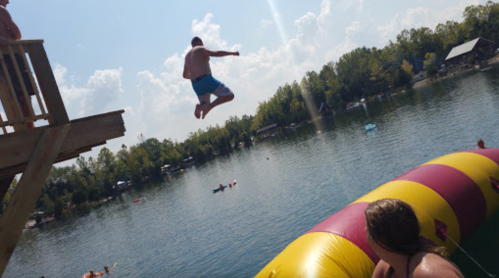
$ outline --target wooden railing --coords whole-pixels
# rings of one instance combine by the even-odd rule
[[[69,119],[60,93],[47,56],[43,46],[43,40],[24,40],[20,41],[13,41],[4,46],[0,46],[0,101],[1,107],[7,118],[4,118],[0,112],[0,127],[4,134],[9,132],[8,126],[12,126],[15,132],[26,130],[34,127],[33,122],[40,120],[47,120],[50,125],[56,125],[68,123]],[[38,105],[36,110],[34,104]]]

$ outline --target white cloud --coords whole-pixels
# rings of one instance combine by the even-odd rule
[[[376,29],[379,32],[381,41],[386,44],[387,40],[395,40],[397,35],[404,29],[427,27],[433,30],[440,23],[444,23],[449,20],[460,22],[462,19],[462,14],[466,7],[472,5],[480,5],[480,0],[461,0],[454,5],[447,5],[444,9],[429,8],[427,5],[433,1],[425,0],[420,2],[420,7],[411,7],[404,14],[397,13],[388,25],[378,25]]]
[[[59,86],[64,85],[66,81],[65,78],[65,76],[67,72],[67,68],[64,67],[58,64],[56,64],[54,70],[53,68],[53,73],[57,82]]]
[[[124,92],[121,81],[122,68],[117,69],[97,70],[95,71],[93,76],[89,77],[86,86],[79,87],[74,84],[67,84],[66,76],[68,72],[66,67],[56,63],[53,72],[64,102],[68,106],[72,105],[73,101],[77,100],[79,101],[80,109],[78,112],[78,116],[86,116],[104,112],[108,104],[119,99]],[[73,80],[75,78],[69,77]]]
[[[360,29],[360,21],[354,21],[350,26],[345,29],[345,33],[348,35],[351,35],[359,31]]]
[[[96,70],[93,76],[90,77],[86,87],[87,91],[84,98],[80,101],[81,109],[79,113],[80,116],[86,115],[90,115],[104,112],[108,104],[119,99],[123,93],[122,84],[121,82],[122,68],[117,69]]]
[[[66,81],[67,68],[59,64],[55,64],[53,71],[58,86],[64,102],[67,105],[71,105],[72,101],[81,97],[89,93],[89,89],[82,87],[76,87],[73,85],[68,85]]]
[[[170,106],[178,104],[179,100],[176,96],[179,95],[180,88],[182,81],[180,78],[171,83],[162,81],[162,80],[156,77],[149,71],[142,71],[137,74],[139,80],[138,89],[141,99],[139,110],[142,113],[151,114],[155,116],[164,116],[168,115]]]
[[[203,41],[205,46],[209,46],[213,48],[223,49],[227,49],[227,42],[220,38],[220,25],[211,24],[212,17],[213,19],[213,14],[209,13],[203,18],[202,22],[196,19],[192,22],[192,35],[200,37]]]
[[[134,107],[129,106],[127,106],[122,109],[126,111],[124,112],[133,116],[137,115],[136,114],[133,108]]]
[[[262,19],[260,22],[260,27],[264,29],[266,29],[271,26],[273,25],[273,21],[271,20]]]
[[[380,34],[381,39],[384,43],[390,39],[394,39],[393,38],[394,35],[399,33],[402,29],[400,27],[400,14],[396,14],[394,18],[388,25],[382,26],[378,26],[377,29]]]
[[[338,4],[340,5],[338,6],[342,7],[343,11],[348,11],[352,10],[360,12],[364,11],[364,8],[365,0],[344,0]]]

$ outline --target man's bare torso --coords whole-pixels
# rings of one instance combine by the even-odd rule
[[[9,25],[9,22],[12,22],[10,15],[5,6],[0,5],[0,37],[5,40],[17,39],[11,28]],[[17,25],[15,28],[17,29]]]
[[[190,80],[193,80],[202,75],[211,74],[211,70],[209,62],[211,58],[206,54],[204,46],[196,46],[191,49],[187,54],[185,58],[185,64],[190,76]]]

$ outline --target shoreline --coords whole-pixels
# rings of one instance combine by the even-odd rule
[[[474,65],[469,68],[462,69],[462,68],[459,69],[454,71],[450,71],[440,78],[438,76],[434,81],[429,78],[416,82],[413,84],[412,89],[416,89],[427,85],[432,83],[441,81],[461,75],[474,71],[483,71],[489,69],[487,68],[498,67],[499,65],[499,58],[493,58],[493,59],[485,61],[484,60],[484,64],[486,61],[486,67],[484,67],[482,63],[482,65]]]
[[[119,194],[123,192],[120,191],[113,195],[95,202],[89,202],[79,205],[72,204],[64,209],[65,213],[58,217],[54,215],[46,215],[47,217],[43,218],[41,222],[33,224],[33,219],[28,220],[25,225],[25,230],[36,228],[57,220],[62,220],[70,218],[76,213],[88,211],[95,207],[114,199]],[[295,129],[307,123],[311,123],[320,119],[347,112],[351,109],[341,109],[343,110],[334,111],[297,123],[293,126],[282,126],[278,127],[266,137],[260,138],[255,137],[251,142],[257,142],[265,140],[278,134],[287,131]],[[457,72],[453,72],[442,78],[438,78],[435,80],[431,80],[428,78],[414,83],[410,89],[417,89],[432,83],[441,81],[453,77],[473,71],[481,70],[474,67]],[[387,97],[392,97],[398,94],[406,92],[405,88],[401,87],[393,90],[393,94],[383,96]],[[488,62],[488,66],[499,67],[499,58]],[[241,145],[237,144],[232,149],[232,151],[245,147],[245,143]],[[378,96],[374,96],[366,100],[365,103],[371,102],[378,98]],[[207,159],[205,162],[216,159],[217,155],[214,155],[211,159]],[[144,183],[136,183],[131,188],[142,185]],[[45,220],[50,219],[50,222]]]

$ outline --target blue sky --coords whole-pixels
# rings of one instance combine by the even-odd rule
[[[302,78],[306,71],[319,69],[329,61],[335,61],[343,54],[361,46],[383,47],[403,29],[425,26],[434,29],[437,23],[449,20],[461,21],[464,8],[470,5],[485,4],[486,0],[423,0],[405,1],[387,0],[381,1],[359,0],[309,0],[197,1],[178,1],[78,0],[24,1],[12,0],[7,8],[22,31],[23,39],[42,39],[71,119],[122,109],[126,110],[124,117],[127,130],[125,137],[108,142],[107,147],[116,152],[123,143],[129,146],[138,142],[137,136],[142,133],[146,138],[155,137],[161,140],[165,138],[181,141],[185,140],[190,132],[218,124],[222,125],[231,115],[255,114],[258,103],[270,98],[279,86]],[[196,119],[193,114],[197,98],[187,80],[182,79],[183,59],[193,35],[201,37],[208,48],[240,51],[241,57],[212,58],[212,73],[235,92],[234,102],[215,108],[204,121]],[[89,154],[95,157],[98,149]]]

